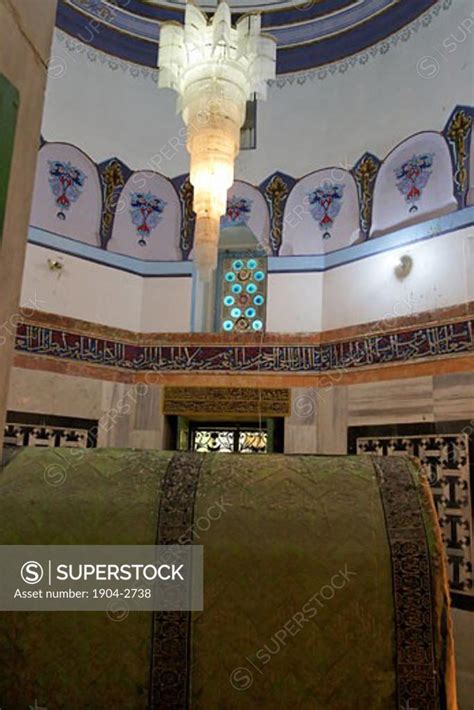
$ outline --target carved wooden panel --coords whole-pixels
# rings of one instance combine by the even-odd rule
[[[228,388],[184,387],[165,387],[163,397],[163,414],[184,416],[201,415],[209,416],[218,415],[228,415],[231,419],[234,415],[276,417],[282,417],[290,414],[291,397],[289,389]]]
[[[469,449],[469,434],[464,432],[449,434],[441,434],[382,436],[356,436],[356,450],[358,454],[371,454],[387,456],[411,456],[419,459],[429,481],[447,554],[450,587],[453,592],[474,597],[473,576],[472,518]]]

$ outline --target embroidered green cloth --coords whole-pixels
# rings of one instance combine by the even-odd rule
[[[306,710],[398,710],[404,707],[455,710],[451,636],[442,548],[428,491],[413,462],[398,458],[300,456],[197,454],[126,450],[28,449],[16,456],[0,474],[0,544],[162,544],[191,541],[204,546],[204,612],[131,613],[122,621],[113,620],[104,612],[2,613],[0,619],[0,706],[6,710],[37,704],[49,708],[194,709],[299,708]]]

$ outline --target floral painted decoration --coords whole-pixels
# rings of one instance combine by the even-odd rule
[[[222,219],[222,228],[246,225],[250,216],[252,204],[252,200],[244,197],[232,196],[228,199],[226,213]]]
[[[59,209],[57,213],[58,219],[66,220],[66,213],[69,209],[72,203],[77,201],[81,194],[87,176],[78,168],[74,166],[69,162],[53,161],[48,161],[49,165],[49,183],[53,194],[55,198],[55,202]]]
[[[151,232],[158,224],[162,218],[162,214],[166,205],[166,202],[149,192],[147,193],[131,193],[131,206],[130,213],[132,221],[136,228],[136,233],[140,238],[138,242],[139,246],[146,246],[147,243],[146,238],[148,238]]]
[[[344,185],[335,184],[325,181],[322,185],[307,195],[311,209],[311,214],[318,223],[320,228],[323,232],[323,239],[329,239],[331,236],[330,230],[333,226],[335,220],[339,213],[341,208],[344,189]]]
[[[433,165],[434,153],[425,153],[423,154],[413,155],[412,158],[406,161],[398,168],[394,171],[397,179],[397,188],[404,196],[405,200],[410,206],[409,212],[414,212],[418,210],[417,202],[419,201],[432,173],[431,169]]]

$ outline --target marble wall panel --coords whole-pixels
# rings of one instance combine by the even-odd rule
[[[420,377],[411,379],[376,382],[348,386],[348,422],[350,426],[375,424],[379,425],[389,423],[434,421],[433,392],[433,386],[432,377]]]

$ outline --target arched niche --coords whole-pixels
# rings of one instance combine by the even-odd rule
[[[173,185],[164,177],[152,171],[140,171],[132,174],[126,183],[117,202],[113,231],[112,236],[107,245],[107,250],[145,260],[166,261],[180,261],[182,257],[179,247],[181,214],[179,200]]]
[[[32,226],[95,246],[100,246],[100,229],[102,209],[102,195],[96,166],[85,153],[76,147],[65,143],[47,143],[39,150],[30,222]]]
[[[228,191],[227,202],[227,212],[221,219],[221,232],[244,227],[248,228],[255,236],[260,246],[267,250],[269,247],[270,218],[268,206],[264,197],[260,191],[254,186],[244,181],[236,180]]]
[[[425,221],[458,209],[453,190],[453,177],[451,157],[445,140],[438,132],[423,132],[413,136],[396,147],[387,157],[381,165],[375,184],[373,202],[372,226],[370,236],[372,238],[417,222]]]
[[[360,238],[359,220],[359,210],[357,188],[354,179],[348,171],[335,167],[321,170],[311,173],[297,182],[291,191],[286,203],[283,221],[282,248],[279,255],[314,255],[327,253],[348,247]]]
[[[254,186],[243,181],[235,181],[228,192],[227,201],[227,213],[221,218],[219,244],[219,250],[262,250],[266,253],[270,253],[269,237],[270,225],[270,219],[268,206],[261,192]],[[190,251],[189,259],[193,261],[193,250]]]

